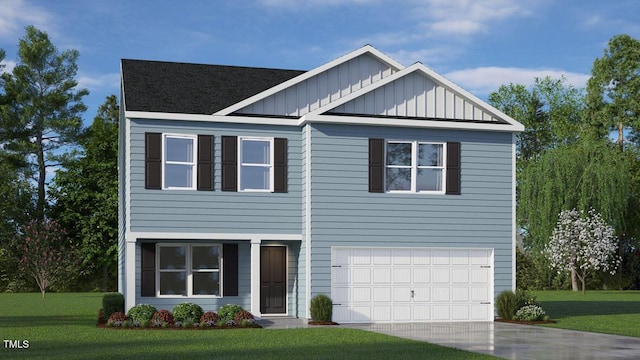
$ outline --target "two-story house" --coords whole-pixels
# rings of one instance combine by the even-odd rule
[[[279,315],[309,318],[309,300],[316,294],[328,294],[334,302],[334,322],[492,321],[495,293],[515,287],[515,136],[524,126],[420,63],[406,67],[369,45],[308,71],[133,60],[122,60],[122,81],[119,164],[119,291],[124,294],[127,309],[140,302],[168,309],[181,302],[194,302],[211,311],[230,303],[241,305],[256,316]]]

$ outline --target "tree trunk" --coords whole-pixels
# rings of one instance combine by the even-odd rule
[[[571,275],[572,291],[576,292],[580,290],[578,288],[577,277],[577,273],[575,269],[572,269],[571,271]]]
[[[38,187],[37,192],[38,196],[37,198],[36,217],[39,221],[44,219],[44,210],[46,201],[45,194],[46,174],[46,170],[44,148],[42,136],[42,133],[38,133],[36,139],[37,149],[38,177]]]
[[[618,144],[622,150],[624,147],[624,127],[622,122],[618,123]]]

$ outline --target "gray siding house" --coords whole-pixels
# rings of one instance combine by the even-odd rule
[[[327,294],[334,300],[334,322],[492,321],[495,293],[515,287],[515,135],[523,126],[420,63],[406,67],[368,45],[309,71],[304,71],[132,60],[121,60],[122,83],[119,164],[119,291],[124,294],[127,309],[140,302],[168,309],[181,302],[193,302],[214,311],[224,304],[237,303],[257,316],[289,316],[309,318],[309,301],[316,294]]]

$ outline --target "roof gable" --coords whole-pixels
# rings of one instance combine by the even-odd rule
[[[197,114],[212,114],[220,110],[304,73],[305,71],[198,64],[123,59],[121,66],[126,110],[130,111]]]

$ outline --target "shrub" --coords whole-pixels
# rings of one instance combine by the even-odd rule
[[[103,310],[101,307],[98,312],[98,324],[102,324],[106,322],[105,321]]]
[[[182,303],[177,305],[173,309],[173,314],[175,321],[179,321],[183,322],[188,321],[193,323],[199,320],[203,314],[203,310],[201,306],[191,303]]]
[[[311,317],[312,321],[321,322],[330,322],[332,318],[332,310],[333,306],[332,301],[328,296],[321,294],[314,296],[311,300],[310,305],[310,309]]]
[[[545,317],[546,313],[540,306],[536,305],[526,305],[521,308],[517,311],[515,315],[515,319],[521,321],[536,321],[541,320]]]
[[[108,326],[113,326],[118,327],[123,326],[127,319],[126,315],[122,312],[115,312],[110,315],[108,320],[107,323]]]
[[[153,316],[156,313],[157,309],[151,305],[147,304],[138,304],[131,308],[127,313],[127,315],[132,322],[137,323],[141,323],[144,321],[149,321]]]
[[[218,309],[218,318],[226,323],[231,320],[234,320],[236,313],[237,313],[244,310],[241,306],[232,304],[228,304],[223,306]]]
[[[103,316],[108,319],[111,315],[116,312],[120,312],[124,313],[124,296],[119,293],[105,293],[103,296],[102,302]]]
[[[254,318],[254,316],[249,312],[245,310],[241,310],[236,313],[234,317],[234,321],[238,324],[242,323],[243,320],[253,320]]]
[[[254,319],[244,319],[239,322],[240,326],[246,327],[255,325],[256,323]]]
[[[174,321],[174,319],[173,315],[170,311],[166,310],[161,310],[156,312],[153,316],[151,321],[151,325],[155,327],[165,327],[173,325]]]
[[[526,293],[520,292],[517,294],[509,290],[505,290],[498,295],[495,306],[499,317],[503,319],[510,320],[514,319],[516,312],[522,307],[526,304]]]
[[[201,326],[213,327],[219,319],[218,314],[214,313],[216,312],[209,311],[207,312],[206,312],[201,316],[200,321]]]

